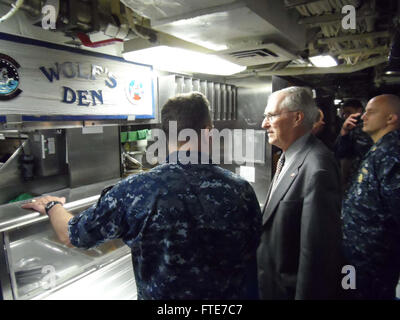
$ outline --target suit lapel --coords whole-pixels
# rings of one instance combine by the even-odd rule
[[[285,195],[290,187],[297,177],[299,173],[300,168],[304,162],[306,156],[311,149],[313,142],[314,137],[310,136],[303,150],[296,154],[295,160],[286,171],[284,175],[279,182],[274,191],[269,202],[270,203],[266,202],[263,209],[263,217],[262,221],[263,225],[269,220],[275,211],[279,203]],[[267,201],[271,191],[271,185],[267,196]]]
[[[271,192],[272,186],[272,181],[271,181],[266,197],[262,211],[263,215],[266,209],[266,205],[267,207],[269,197]]]
[[[285,174],[281,179],[275,189],[268,204],[264,209],[263,220],[263,224],[265,224],[275,210],[277,206],[281,200],[287,192],[289,188],[297,176],[298,172],[298,166],[297,168],[298,163],[293,163],[288,169]]]

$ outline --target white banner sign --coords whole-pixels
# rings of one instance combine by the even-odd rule
[[[49,44],[34,41],[30,44],[0,39],[0,115],[12,115],[10,114],[41,116],[100,116],[133,115],[137,118],[154,118],[155,113],[153,77],[152,67],[126,62],[121,58],[83,51],[76,52],[68,47]]]

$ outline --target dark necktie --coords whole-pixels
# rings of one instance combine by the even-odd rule
[[[285,161],[285,156],[283,152],[279,159],[277,165],[276,171],[274,177],[272,185],[274,186],[274,185],[278,179],[280,173],[284,165]]]
[[[285,156],[283,152],[279,159],[277,165],[276,171],[272,181],[271,190],[268,197],[267,204],[267,206],[269,202],[274,191],[275,185],[279,175],[284,165],[285,161]]]

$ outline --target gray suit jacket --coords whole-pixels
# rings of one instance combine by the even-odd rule
[[[308,139],[304,148],[296,157],[296,159],[290,166],[273,193],[269,202],[263,209],[263,231],[259,248],[257,253],[260,294],[260,299],[325,299],[338,298],[337,294],[341,283],[342,256],[341,251],[341,223],[340,219],[341,199],[339,170],[336,161],[331,153],[318,139],[311,135]]]

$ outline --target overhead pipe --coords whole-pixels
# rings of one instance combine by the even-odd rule
[[[121,39],[116,38],[103,40],[95,42],[93,42],[91,41],[89,36],[88,35],[78,31],[77,36],[79,38],[83,45],[91,48],[95,48],[105,46],[111,45],[117,42],[123,42],[123,40]]]
[[[282,70],[272,71],[261,71],[253,70],[249,73],[240,73],[236,75],[230,76],[230,78],[243,78],[253,76],[294,76],[314,74],[340,74],[356,72],[371,67],[387,62],[387,57],[382,56],[375,58],[371,59],[361,62],[356,65],[349,65],[333,67],[326,68],[306,67],[287,68]]]
[[[35,8],[31,5],[24,2],[25,3],[20,6],[19,10],[22,10],[29,14],[31,16],[36,16],[40,14],[41,14],[41,12],[40,8]],[[0,0],[0,4],[3,4],[12,6],[14,3],[14,1],[12,0]]]
[[[389,31],[380,31],[382,32],[377,32],[358,34],[341,36],[337,37],[327,38],[318,39],[318,44],[328,44],[332,42],[351,41],[358,40],[362,40],[370,38],[386,38],[390,37],[390,35]]]
[[[133,13],[133,11],[128,7],[126,7],[126,11],[125,12],[128,20],[128,24],[131,30],[139,37],[146,40],[151,40],[151,37],[138,31],[134,22]]]
[[[16,4],[11,4],[11,8],[12,7],[8,13],[1,17],[0,18],[0,23],[1,23],[13,16],[23,4],[24,2],[24,0],[17,0]]]
[[[278,71],[266,72],[257,72],[257,74],[261,76],[270,75],[279,75],[281,76],[315,74],[339,74],[356,72],[371,67],[387,62],[387,57],[383,56],[375,58],[366,60],[355,65],[347,65],[334,67],[322,68],[311,67],[299,68],[287,68],[283,70]]]
[[[307,5],[311,4],[315,2],[319,2],[321,0],[285,0],[285,6],[287,9],[292,8],[298,7],[300,6]]]

